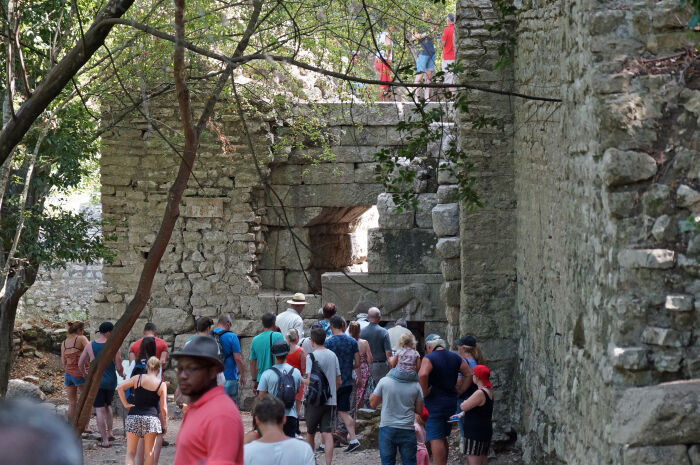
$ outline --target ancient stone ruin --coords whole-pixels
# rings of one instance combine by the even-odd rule
[[[405,143],[395,125],[412,111],[402,104],[322,104],[334,160],[320,158],[321,147],[270,158],[270,148],[285,135],[285,125],[264,117],[250,118],[256,157],[250,152],[237,117],[223,116],[220,129],[231,144],[225,151],[216,139],[204,140],[169,249],[160,266],[151,300],[129,338],[136,339],[146,321],[154,321],[174,351],[193,333],[194,317],[230,313],[243,344],[244,359],[264,311],[281,312],[290,293],[303,290],[311,301],[304,313],[307,328],[324,302],[334,301],[346,319],[376,303],[389,319],[405,316],[418,334],[440,333],[449,340],[468,332],[478,337],[496,382],[495,441],[519,446],[526,464],[700,464],[700,343],[698,337],[700,302],[700,236],[687,219],[700,213],[700,63],[684,27],[687,13],[676,0],[651,3],[521,2],[516,13],[514,63],[504,71],[494,72],[498,45],[488,28],[499,20],[490,1],[459,1],[457,11],[458,56],[466,67],[461,82],[561,100],[548,101],[471,91],[472,111],[445,122],[443,141],[427,149],[415,188],[419,201],[416,211],[399,212],[374,178],[373,152]],[[104,284],[90,313],[92,323],[119,316],[136,287],[138,275],[160,220],[172,175],[179,161],[148,130],[145,120],[141,129],[117,129],[103,136],[102,203],[106,233],[116,233],[117,261],[102,269]],[[440,152],[453,136],[468,154],[483,207],[472,211],[453,201],[456,179],[440,166]],[[160,102],[152,112],[171,127],[178,127],[176,105]],[[483,115],[497,119],[496,127],[471,124]]]

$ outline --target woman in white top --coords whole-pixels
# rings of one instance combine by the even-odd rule
[[[244,445],[244,465],[285,465],[289,464],[300,465],[315,465],[314,453],[307,442],[286,436],[283,431],[283,425],[285,418],[284,404],[275,396],[268,395],[258,400],[253,410],[254,419],[261,434],[261,438]]]

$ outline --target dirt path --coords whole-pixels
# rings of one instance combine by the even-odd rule
[[[83,439],[85,465],[120,464],[124,463],[126,452],[126,442],[123,432],[122,421],[120,417],[114,421],[116,440],[110,448],[106,449],[97,447],[97,436],[87,439]],[[342,450],[336,449],[333,459],[333,465],[377,465],[381,464],[378,449],[359,450],[351,453],[346,453]],[[162,448],[159,465],[169,465],[173,463],[175,455],[175,439],[181,423],[182,419],[170,419],[168,432],[165,439],[170,444]],[[518,465],[522,463],[518,455],[507,453],[489,458],[489,465]],[[465,462],[461,455],[456,453],[456,449],[451,449],[449,465],[464,465]],[[249,431],[251,427],[251,417],[249,412],[241,412],[245,431]],[[318,465],[325,465],[323,453],[316,453],[316,460]],[[90,428],[95,431],[97,430],[94,418],[90,421]],[[305,425],[302,423],[302,431]]]
[[[126,454],[126,440],[124,436],[121,418],[115,418],[114,426],[116,439],[111,447],[106,449],[97,447],[97,435],[87,439],[83,438],[85,465],[119,464],[124,462]],[[379,453],[377,449],[369,449],[347,453],[339,449],[334,452],[333,465],[351,465],[360,464],[367,465],[380,463]],[[162,448],[159,465],[169,465],[173,463],[175,455],[175,439],[181,423],[181,419],[170,419],[168,431],[165,438],[169,445]],[[251,415],[247,412],[241,412],[245,431],[249,431],[251,427]],[[325,464],[323,453],[317,453],[317,463],[321,465]],[[90,421],[90,429],[97,430],[94,418]]]

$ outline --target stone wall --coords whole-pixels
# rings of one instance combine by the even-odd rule
[[[437,201],[439,151],[428,150],[417,161],[418,176],[414,188],[420,202],[417,211],[399,212],[374,178],[372,155],[383,147],[393,150],[405,143],[395,126],[413,112],[398,104],[356,105],[327,104],[314,107],[320,130],[328,136],[326,147],[315,145],[287,150],[271,149],[289,134],[288,126],[273,119],[251,119],[248,125],[252,132],[258,167],[237,118],[229,117],[222,102],[217,138],[205,135],[183,202],[180,216],[154,282],[152,296],[126,342],[138,338],[146,321],[156,322],[160,335],[177,351],[192,333],[195,317],[230,314],[234,321],[232,330],[240,336],[246,361],[251,338],[262,330],[260,318],[265,311],[282,312],[292,292],[307,292],[306,328],[317,319],[317,310],[330,299],[338,300],[340,313],[349,319],[369,305],[379,305],[392,319],[402,315],[410,320],[429,321],[428,329],[445,329],[445,312],[440,296],[440,263],[434,255],[437,238],[432,228],[432,210]],[[147,123],[135,118],[128,129],[118,128],[103,136],[104,148],[101,163],[103,216],[107,221],[105,232],[116,233],[117,239],[109,244],[118,254],[114,264],[104,267],[104,297],[89,314],[93,324],[118,317],[133,294],[142,265],[159,226],[168,190],[180,159],[147,130]],[[172,128],[178,128],[177,108],[160,101],[151,115]],[[322,286],[333,283],[342,287],[342,293],[328,294]],[[177,141],[177,130],[165,133]],[[332,160],[319,155],[331,152]],[[222,149],[219,138],[228,140]]]
[[[480,304],[496,303],[503,296],[469,274],[471,237],[494,237],[512,240],[515,262],[508,253],[486,248],[497,279],[517,281],[517,287],[504,285],[504,301],[492,307],[497,318],[512,304],[513,316],[507,335],[519,339],[517,372],[498,369],[495,376],[512,375],[512,391],[502,394],[512,407],[508,418],[496,417],[497,424],[511,422],[527,463],[696,464],[698,460],[698,410],[700,391],[694,378],[698,378],[698,232],[682,232],[685,219],[700,212],[698,127],[700,84],[697,54],[686,52],[693,45],[684,29],[689,13],[674,2],[607,4],[585,1],[522,2],[517,14],[516,51],[513,69],[499,75],[482,66],[497,45],[484,39],[484,23],[495,16],[488,2],[459,2],[459,54],[468,65],[484,71],[478,75],[494,88],[513,79],[513,91],[562,98],[562,103],[474,95],[477,106],[492,100],[493,114],[503,117],[503,126],[471,154],[484,171],[476,171],[482,195],[506,216],[493,223],[475,221],[480,217],[498,215],[487,208],[469,219],[462,217],[463,318],[469,320],[470,287],[487,290]],[[504,329],[493,327],[485,336],[501,343]],[[462,124],[462,145],[475,146],[468,138],[472,133]],[[495,174],[513,179],[514,183],[491,181]]]
[[[512,103],[509,97],[473,91],[470,104],[471,114],[459,114],[459,144],[473,164],[474,186],[484,207],[472,209],[462,203],[459,209],[460,221],[461,298],[458,322],[461,334],[473,334],[481,346],[493,375],[493,383],[498,395],[494,408],[495,429],[494,440],[500,442],[511,442],[515,437],[518,415],[514,404],[519,393],[516,378],[518,324],[515,300],[515,223],[516,205],[514,189],[514,170],[512,138]],[[511,71],[503,74],[491,71],[498,58],[496,41],[492,40],[487,26],[494,23],[495,15],[490,2],[461,2],[456,16],[457,22],[458,59],[467,65],[465,71],[471,84],[504,90],[512,89]],[[499,119],[499,126],[474,128],[471,122],[482,116]]]

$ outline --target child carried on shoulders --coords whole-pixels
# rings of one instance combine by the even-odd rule
[[[418,381],[418,372],[420,368],[421,361],[420,356],[416,349],[416,341],[414,336],[410,333],[401,334],[398,344],[399,348],[394,356],[390,358],[388,362],[391,369],[387,375],[395,379],[403,381]]]

